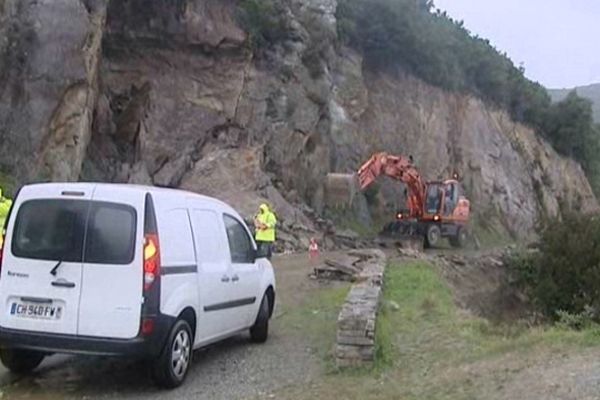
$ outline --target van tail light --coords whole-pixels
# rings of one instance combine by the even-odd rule
[[[150,335],[154,332],[155,324],[155,320],[151,318],[146,318],[142,320],[141,329],[141,331],[142,335],[146,336]]]
[[[144,251],[143,249],[144,257],[144,290],[148,291],[152,286],[160,275],[160,251],[158,237],[156,234],[146,234],[144,241]]]
[[[157,319],[160,314],[161,270],[161,256],[158,231],[152,196],[147,192],[145,201],[144,222],[143,262],[143,275],[142,279],[143,287],[143,300],[141,312],[139,336],[151,336],[156,330],[156,323]]]

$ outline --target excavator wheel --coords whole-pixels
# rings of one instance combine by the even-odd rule
[[[425,238],[425,247],[428,248],[435,247],[439,242],[442,236],[441,230],[439,226],[434,224],[432,224],[427,227]]]
[[[386,224],[383,229],[382,228],[381,234],[385,236],[391,236],[396,233],[397,233],[399,229],[398,224],[397,222],[391,222],[387,224]]]
[[[456,235],[449,238],[449,241],[452,247],[459,248],[464,248],[466,245],[468,238],[468,233],[466,229],[461,227],[462,228],[458,228],[457,233]]]

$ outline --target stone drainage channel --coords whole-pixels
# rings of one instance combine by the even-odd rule
[[[387,260],[385,254],[380,250],[356,250],[349,252],[340,259],[327,261],[331,268],[335,268],[335,264],[342,266],[347,270],[355,270],[354,281],[339,314],[337,322],[337,335],[335,356],[337,365],[339,368],[369,366],[375,362],[375,332],[376,324],[382,292],[383,277]]]

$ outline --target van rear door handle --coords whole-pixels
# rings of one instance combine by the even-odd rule
[[[225,283],[230,281],[230,278],[227,276],[223,276],[221,279],[222,282],[226,282]]]
[[[52,300],[50,299],[44,299],[32,297],[21,297],[20,299],[25,302],[28,302],[42,304],[52,304]]]
[[[55,281],[51,282],[51,285],[55,287],[73,288],[76,286],[75,283],[62,280],[58,281]]]
[[[239,281],[239,277],[238,275],[234,275],[232,278],[232,282],[236,282]]]

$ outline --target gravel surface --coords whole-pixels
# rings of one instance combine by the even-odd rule
[[[239,336],[195,353],[193,366],[183,386],[173,391],[161,391],[156,389],[147,375],[147,368],[141,363],[106,358],[57,356],[49,357],[32,377],[16,378],[4,369],[0,369],[0,384],[4,399],[121,399],[191,399],[232,400],[262,397],[271,398],[271,392],[291,384],[303,384],[315,378],[321,372],[322,362],[312,349],[310,344],[299,335],[282,334],[278,316],[286,309],[297,306],[302,300],[310,295],[311,283],[307,276],[309,270],[304,256],[290,256],[275,260],[278,288],[277,292],[278,302],[274,318],[271,324],[270,337],[266,344],[251,344],[247,335]]]

